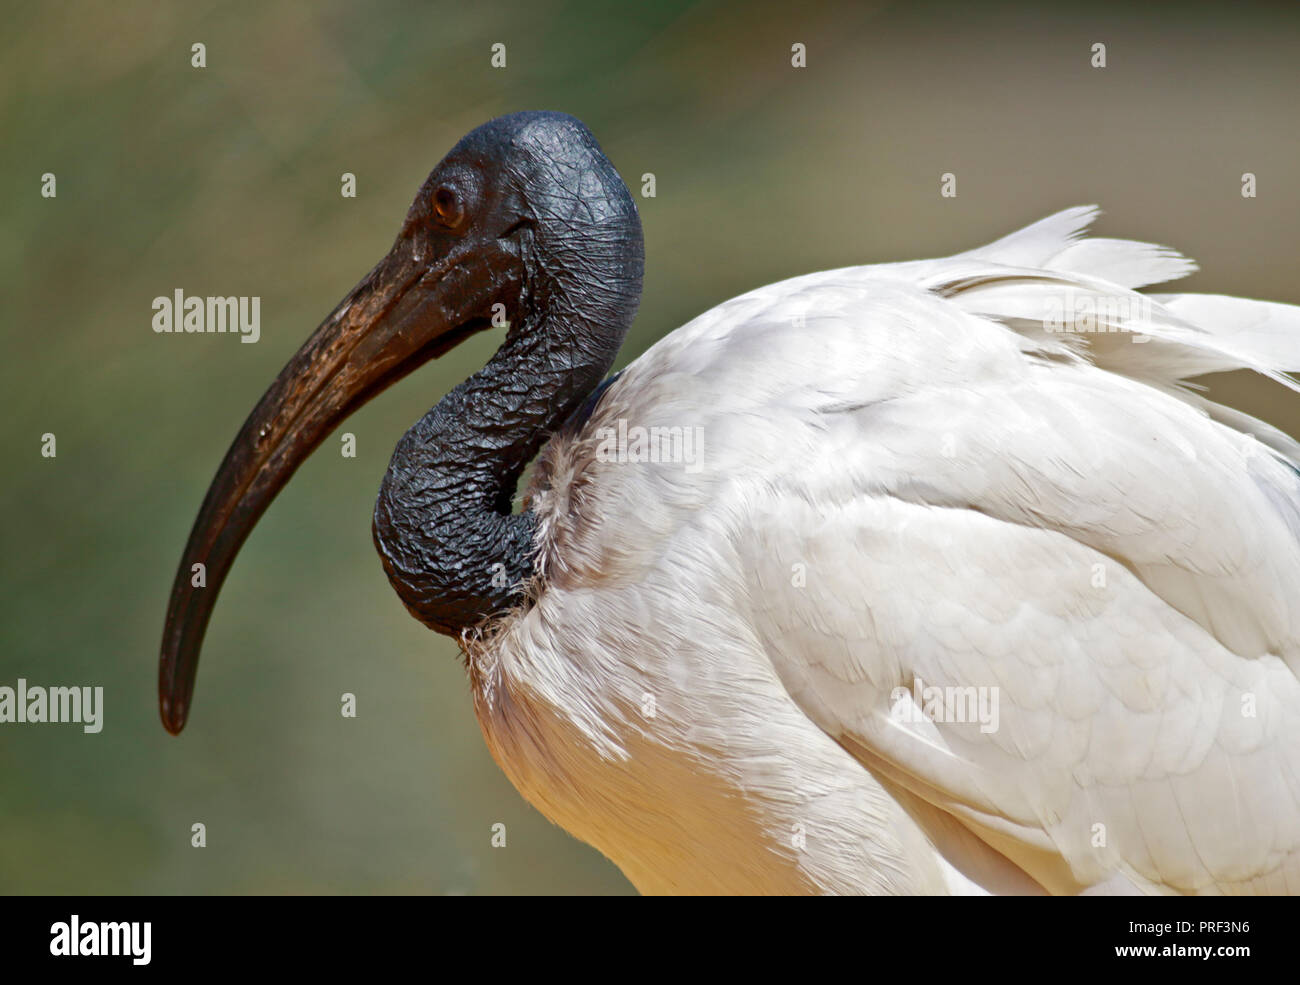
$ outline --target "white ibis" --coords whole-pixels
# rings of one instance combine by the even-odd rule
[[[602,385],[640,301],[644,243],[634,200],[586,127],[562,113],[519,113],[490,121],[463,138],[423,184],[392,249],[303,345],[251,414],[218,471],[194,525],[171,596],[160,667],[161,718],[172,733],[186,724],[202,635],[224,576],[257,518],[307,455],[357,406],[505,312],[510,328],[487,367],[448,394],[399,441],[374,509],[374,540],[392,585],[415,618],[462,643],[482,733],[501,768],[540,812],[607,854],[643,893],[1284,892],[1300,889],[1300,444],[1183,382],[1204,373],[1246,368],[1293,386],[1285,371],[1300,368],[1300,308],[1212,295],[1135,293],[1193,270],[1191,262],[1151,244],[1080,237],[1096,211],[1071,208],[977,250],[946,259],[839,269],[765,286],[700,315]],[[511,512],[518,477],[538,457],[521,512]],[[191,564],[207,564],[207,588],[191,587]]]

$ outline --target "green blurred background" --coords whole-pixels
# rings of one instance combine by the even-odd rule
[[[503,111],[559,108],[585,120],[639,197],[646,234],[645,300],[620,365],[702,309],[763,283],[825,267],[939,255],[971,247],[1062,207],[1096,201],[1107,210],[1100,232],[1170,243],[1203,263],[1189,288],[1297,303],[1299,15],[1241,5],[1129,11],[1119,6],[735,3],[575,4],[314,3],[277,0],[254,3],[6,3],[0,64],[4,395],[0,684],[103,685],[106,727],[96,736],[69,725],[0,725],[0,891],[12,893],[630,893],[617,868],[540,817],[510,787],[484,749],[454,646],[410,620],[387,584],[369,539],[372,503],[393,444],[442,394],[484,362],[498,339],[484,334],[385,394],[346,425],[359,443],[353,460],[330,438],[270,509],[236,563],[209,629],[194,713],[181,739],[163,733],[155,705],[156,654],[171,577],[206,485],[244,416],[304,337],[388,247],[423,176],[466,130]],[[190,294],[262,296],[262,341],[151,332],[152,299],[180,288]],[[1218,390],[1296,433],[1300,418],[1278,390],[1230,376]],[[1240,197],[1241,172],[1258,174],[1259,198]],[[957,199],[939,197],[941,173],[958,175]],[[340,717],[341,693],[357,694],[359,718]],[[341,173],[357,175],[357,199],[339,197]],[[1108,44],[1108,67],[1090,68],[1090,46]],[[39,196],[42,173],[57,174],[57,199]],[[207,825],[208,848],[189,847],[193,822]],[[790,67],[792,43],[807,44],[808,68]],[[42,433],[57,434],[57,459],[40,457]],[[658,197],[640,199],[642,173],[656,174]],[[192,43],[207,45],[207,68],[190,67]],[[489,66],[494,42],[507,44],[507,68]],[[490,846],[494,823],[507,824],[507,847]]]

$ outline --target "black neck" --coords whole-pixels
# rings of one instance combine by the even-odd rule
[[[381,488],[374,515],[373,537],[390,581],[411,613],[431,628],[454,637],[523,602],[525,584],[534,574],[536,520],[532,513],[511,514],[512,501],[520,475],[554,431],[577,410],[610,369],[639,302],[642,257],[639,227],[634,242],[579,281],[542,291],[485,368],[454,389],[399,441]]]

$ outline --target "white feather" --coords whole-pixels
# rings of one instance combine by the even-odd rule
[[[1187,274],[1192,262],[1151,244],[1079,239],[1096,209],[1068,209],[985,247],[947,259],[827,271],[760,288],[705,313],[652,348],[612,385],[585,426],[548,444],[527,495],[540,520],[541,578],[534,603],[470,646],[478,715],[493,754],[521,791],[549,817],[608,854],[644,892],[1279,892],[1300,890],[1300,549],[1300,457],[1291,438],[1184,385],[1198,373],[1246,367],[1280,381],[1300,364],[1300,314],[1295,307],[1211,296],[1137,294],[1133,289]],[[601,442],[621,421],[627,426],[703,429],[700,464],[602,460]],[[916,682],[997,696],[998,724],[947,720],[899,722]]]

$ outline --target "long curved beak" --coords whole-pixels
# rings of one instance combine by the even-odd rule
[[[222,584],[240,548],[262,514],[305,459],[347,417],[374,396],[432,358],[442,354],[485,325],[461,321],[448,310],[457,306],[444,285],[452,258],[433,267],[417,263],[408,244],[400,244],[357,285],[291,359],[250,414],[227,453],[208,490],[183,553],[171,592],[161,649],[159,694],[162,723],[172,735],[181,732],[189,714],[202,639]]]

